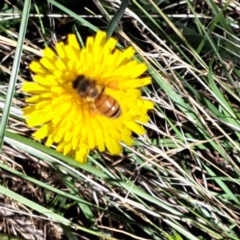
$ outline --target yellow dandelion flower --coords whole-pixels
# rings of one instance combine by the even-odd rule
[[[132,132],[139,134],[145,134],[145,129],[139,123],[146,123],[148,120],[147,110],[153,108],[153,103],[147,100],[142,99],[141,92],[139,88],[152,82],[150,77],[139,78],[147,69],[145,64],[132,59],[135,52],[132,46],[123,51],[116,48],[117,41],[113,38],[106,40],[106,32],[98,31],[95,37],[88,37],[86,43],[86,47],[80,48],[79,44],[75,35],[73,34],[68,35],[68,43],[58,42],[55,47],[55,51],[48,47],[43,50],[43,57],[38,61],[33,61],[29,67],[35,74],[33,78],[33,82],[24,82],[22,90],[33,95],[25,100],[29,105],[23,109],[26,120],[29,127],[38,127],[38,130],[32,136],[37,140],[46,139],[46,146],[57,145],[57,151],[61,151],[65,155],[73,156],[76,160],[82,163],[86,162],[87,156],[90,150],[96,148],[100,151],[108,150],[112,154],[118,154],[122,151],[120,141],[130,146],[133,145]]]

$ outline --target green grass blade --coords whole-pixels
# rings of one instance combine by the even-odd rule
[[[126,8],[127,8],[129,1],[130,0],[122,0],[121,3],[120,7],[119,8],[114,16],[111,20],[108,26],[107,31],[107,39],[111,37],[119,21],[123,15]]]
[[[31,3],[31,0],[25,0],[24,3],[23,13],[20,27],[19,36],[16,51],[13,63],[13,67],[12,72],[10,79],[8,91],[5,103],[5,105],[2,118],[0,125],[0,151],[2,148],[6,127],[8,120],[10,110],[13,97],[15,89],[15,86],[17,79],[21,57],[23,44],[25,37],[26,30],[28,21]]]

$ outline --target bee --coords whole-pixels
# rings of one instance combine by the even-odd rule
[[[95,111],[106,117],[111,118],[118,118],[121,114],[121,108],[119,104],[113,97],[109,95],[104,93],[105,88],[97,84],[95,80],[87,78],[83,75],[79,75],[72,83],[72,87],[76,90],[80,97],[83,99],[92,106]]]

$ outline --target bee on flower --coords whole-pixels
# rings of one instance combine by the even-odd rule
[[[50,147],[51,145],[56,144],[57,150],[63,152],[63,154],[71,156],[81,163],[85,163],[90,150],[96,148],[101,152],[107,150],[113,155],[118,154],[122,151],[121,142],[129,146],[133,145],[132,133],[144,134],[146,129],[139,123],[147,123],[149,118],[146,112],[154,106],[152,102],[142,98],[140,88],[151,83],[151,77],[140,77],[147,69],[145,64],[132,59],[135,52],[131,46],[123,51],[116,48],[117,41],[113,38],[106,39],[106,33],[102,31],[98,31],[95,37],[88,37],[86,43],[86,47],[80,48],[79,44],[75,35],[73,34],[68,35],[68,41],[65,45],[62,41],[55,45],[56,52],[47,46],[43,51],[43,57],[38,61],[33,61],[29,66],[30,70],[34,73],[33,82],[24,82],[22,90],[32,95],[25,101],[29,104],[23,110],[28,126],[38,128],[33,136],[36,140],[47,139],[45,144]]]

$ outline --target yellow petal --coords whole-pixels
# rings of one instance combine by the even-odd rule
[[[38,102],[38,101],[40,97],[39,95],[36,95],[25,99],[25,102],[30,103],[34,103]]]
[[[40,140],[45,138],[48,134],[48,125],[44,125],[38,129],[33,135],[36,140]]]
[[[80,46],[79,45],[75,34],[69,34],[68,37],[68,44],[72,47],[77,50],[80,50]]]
[[[69,144],[65,144],[64,147],[63,155],[67,155],[70,151],[72,147],[71,143],[67,143]]]
[[[41,58],[40,61],[40,62],[46,69],[52,71],[50,70],[55,70],[55,68],[56,68],[54,63],[56,62],[50,60],[50,59],[45,58]]]
[[[94,41],[95,49],[93,50],[100,50],[98,49],[103,48],[106,42],[106,32],[100,31],[98,31],[95,37],[95,43]]]
[[[105,135],[105,141],[106,147],[108,150],[112,155],[119,154],[121,151],[121,146],[119,142],[114,141],[109,137],[111,136]]]
[[[106,43],[104,47],[103,48],[102,52],[103,58],[101,59],[104,59],[112,52],[115,47],[117,43],[117,40],[113,38],[109,38]]]
[[[55,66],[58,70],[65,71],[67,70],[67,68],[63,61],[59,60],[58,60],[56,61],[55,62]]]
[[[56,49],[57,53],[60,58],[60,59],[64,59],[66,56],[65,50],[65,46],[63,42],[60,42],[56,44]]]
[[[67,55],[68,58],[72,60],[70,61],[73,62],[79,61],[79,56],[80,54],[77,55],[77,51],[72,47],[70,46],[66,46],[65,48]],[[74,68],[73,67],[72,65],[70,69]]]
[[[146,78],[138,79],[134,79],[128,80],[122,83],[121,86],[124,89],[133,88],[137,88],[145,86],[151,83],[151,78],[147,77]]]
[[[149,120],[149,116],[147,115],[141,115],[139,116],[138,116],[134,119],[137,121],[141,123],[147,123]]]
[[[40,111],[36,111],[31,114],[29,119],[27,119],[27,123],[29,127],[35,127],[40,125],[49,121],[53,118],[53,116],[51,112],[47,113],[44,114],[44,113]]]
[[[126,126],[127,127],[132,131],[136,133],[141,135],[145,133],[146,132],[144,128],[140,125],[134,122],[124,122],[124,123]]]
[[[33,61],[32,61],[29,66],[29,69],[35,73],[38,74],[42,74],[40,73],[46,74],[47,72],[47,71],[39,62]]]
[[[57,82],[55,77],[51,75],[41,74],[37,74],[39,75],[35,75],[33,78],[35,82],[40,84],[44,86],[49,86],[57,84],[55,83]]]
[[[153,102],[149,100],[144,100],[146,99],[142,100],[143,104],[145,109],[153,109],[154,107],[154,102]]]
[[[62,152],[64,148],[65,143],[63,142],[62,142],[57,145],[57,149],[56,150],[60,152]]]
[[[75,156],[75,160],[81,163],[86,163],[88,154],[89,153],[89,149],[85,146],[80,146],[78,150],[76,151]]]
[[[119,57],[118,61],[117,62],[117,66],[120,66],[125,64],[130,60],[128,59],[132,58],[135,52],[135,50],[131,47],[127,47],[129,48],[125,49]]]
[[[88,37],[87,40],[86,44],[86,48],[89,54],[92,54],[94,49],[93,46],[94,48],[94,38],[92,37]]]
[[[54,141],[52,135],[49,135],[46,142],[45,141],[45,146],[49,147],[52,146],[52,145]]]
[[[46,47],[43,51],[42,49],[44,57],[51,59],[55,59],[54,60],[56,59],[56,55],[54,51],[49,47]]]
[[[122,133],[122,140],[126,145],[131,146],[134,144],[134,141],[131,136],[131,132],[126,128],[125,129]]]
[[[28,92],[36,94],[43,92],[47,91],[46,90],[46,88],[45,87],[35,83],[31,82],[24,82],[23,87],[22,85],[22,90],[26,92]]]

